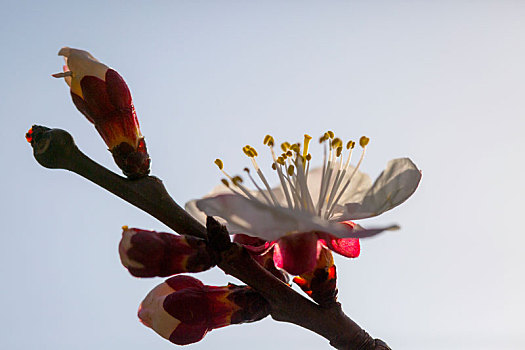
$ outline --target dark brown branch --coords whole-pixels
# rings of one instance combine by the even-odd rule
[[[32,126],[32,142],[34,157],[41,165],[47,168],[67,169],[80,175],[153,216],[178,233],[202,238],[206,238],[206,231],[204,227],[176,203],[169,195],[160,179],[150,176],[135,180],[130,180],[114,173],[92,160],[79,150],[70,134],[60,129],[51,129],[40,126]]]
[[[300,295],[253,260],[243,247],[231,242],[227,230],[212,219],[208,219],[208,230],[189,215],[170,197],[159,179],[150,176],[137,180],[129,180],[115,174],[91,160],[77,148],[70,134],[63,130],[33,126],[32,143],[36,160],[44,167],[65,169],[73,171],[150,214],[180,234],[206,238],[209,233],[210,244],[218,254],[217,259],[218,266],[226,273],[232,275],[258,291],[271,304],[271,315],[275,320],[292,323],[315,332],[330,341],[331,345],[338,349],[373,350],[386,350],[390,348],[382,341],[371,337],[343,312],[339,303],[332,304],[328,307],[322,307]]]

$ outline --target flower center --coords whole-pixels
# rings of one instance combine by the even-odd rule
[[[350,139],[346,144],[331,131],[327,131],[318,141],[324,146],[322,172],[320,183],[310,185],[319,186],[319,194],[317,198],[312,198],[312,192],[308,185],[308,180],[312,156],[309,152],[309,145],[312,137],[305,133],[303,147],[298,143],[283,142],[280,146],[282,153],[277,154],[275,148],[275,139],[269,135],[264,136],[263,144],[269,147],[273,159],[272,168],[277,173],[280,183],[280,188],[272,189],[257,163],[255,159],[258,155],[257,151],[250,145],[243,146],[243,152],[251,159],[253,167],[262,184],[261,186],[251,174],[248,168],[243,169],[257,190],[255,193],[247,189],[243,184],[243,179],[239,175],[231,176],[224,169],[224,165],[221,159],[216,159],[215,163],[226,177],[220,181],[233,192],[270,206],[279,207],[287,207],[294,210],[298,210],[328,219],[332,216],[342,196],[349,186],[363,160],[366,147],[369,141],[368,137],[362,136],[359,141],[362,151],[361,155],[355,167],[350,165],[352,153],[356,143]]]

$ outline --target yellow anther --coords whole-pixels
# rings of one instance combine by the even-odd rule
[[[218,167],[220,170],[223,170],[223,163],[221,159],[217,159],[214,162]]]
[[[275,170],[277,169],[276,163],[272,163],[272,169]]]
[[[286,142],[284,142],[281,144],[281,148],[283,152],[285,152],[289,150],[290,148],[290,143]]]
[[[359,141],[360,146],[364,148],[365,147],[366,147],[370,140],[368,137],[364,136],[362,136]]]
[[[342,146],[338,146],[340,147],[337,147],[336,151],[336,155],[338,158],[341,154],[343,149]]]
[[[300,153],[300,144],[298,143],[296,143],[292,145],[291,146],[290,148],[293,152]]]
[[[282,165],[285,165],[285,161],[283,157],[281,156],[279,157],[278,157],[276,161],[278,161],[276,162]]]
[[[341,139],[337,138],[336,138],[332,140],[332,148],[334,149],[338,149],[336,148],[342,147],[342,143]]]
[[[287,158],[288,157],[292,157],[293,154],[292,151],[288,150],[286,153]]]
[[[332,131],[327,131],[327,133],[330,139],[333,139],[335,136],[334,132]]]
[[[349,141],[348,142],[346,146],[346,149],[353,149],[355,146],[355,142],[351,140]]]
[[[227,179],[223,179],[225,178],[221,179],[221,182],[227,187],[229,187],[229,181],[228,183]]]
[[[248,173],[250,172],[250,169],[247,167],[246,166],[243,170]]]
[[[274,138],[270,135],[266,135],[263,141],[263,144],[272,147],[274,146]]]
[[[237,186],[238,186],[238,184],[243,182],[242,178],[239,176],[234,176],[232,180],[232,183]]]
[[[247,145],[243,147],[243,151],[248,157],[252,158],[257,156],[258,155],[256,150],[252,147],[249,145]]]
[[[123,227],[122,225],[122,230],[127,230],[130,228],[126,225],[124,225]]]
[[[306,156],[306,160],[309,161],[313,158],[312,157],[310,153],[309,152]]]
[[[289,165],[288,169],[287,170],[288,175],[292,176],[294,173],[294,167],[293,165]]]
[[[304,140],[303,157],[305,157],[308,153],[308,147],[310,142],[312,138],[310,135],[306,134],[304,136]]]

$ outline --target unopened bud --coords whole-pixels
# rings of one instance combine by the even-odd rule
[[[211,330],[233,324],[257,321],[267,316],[270,310],[269,303],[250,287],[244,286],[229,285],[223,287],[207,286],[198,280],[189,276],[180,275],[170,278],[152,290],[140,305],[138,315],[143,324],[151,328],[163,337],[178,345],[184,345],[198,342]]]
[[[186,272],[199,272],[207,270],[214,265],[211,255],[208,252],[205,241],[196,237],[174,235],[169,233],[150,231],[133,228],[124,227],[121,241],[119,245],[119,252],[122,264],[126,267],[133,276],[140,277],[153,277],[155,276],[164,277]]]

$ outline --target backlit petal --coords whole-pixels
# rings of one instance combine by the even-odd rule
[[[348,203],[344,205],[344,208],[339,217],[336,218],[339,220],[350,220],[367,218],[376,216],[399,205],[408,199],[415,191],[421,179],[421,173],[413,162],[408,158],[393,159],[388,163],[386,168],[376,180],[370,189],[369,189],[361,202]]]
[[[197,208],[211,216],[217,216],[226,220],[228,229],[231,234],[238,233],[243,233],[270,241],[274,241],[291,233],[318,232],[328,232],[340,238],[360,238],[369,237],[389,229],[396,228],[392,226],[376,229],[366,230],[357,226],[353,229],[346,225],[336,222],[331,222],[304,212],[283,208],[272,207],[234,194],[223,194],[213,197],[201,199],[195,203]]]

